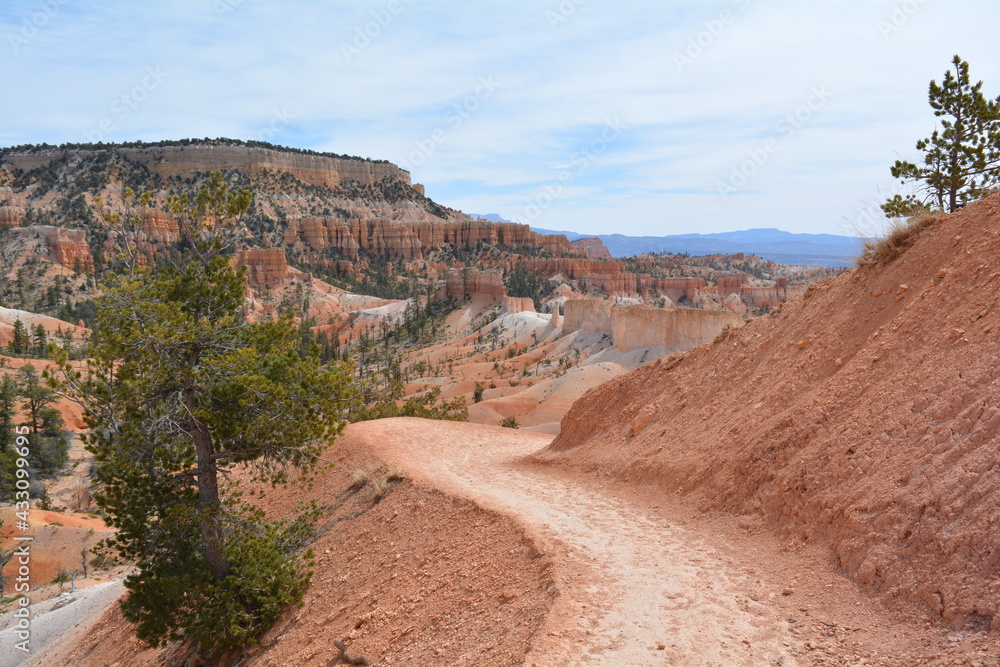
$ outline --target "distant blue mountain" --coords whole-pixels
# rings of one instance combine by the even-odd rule
[[[502,218],[500,214],[468,214],[473,218],[483,220],[494,223],[510,222],[512,221]],[[557,234],[560,232],[555,232],[553,233]]]
[[[862,240],[854,237],[825,234],[797,234],[771,228],[707,234],[695,233],[657,237],[650,236],[596,235],[605,245],[614,257],[630,257],[649,252],[686,253],[696,256],[700,255],[745,253],[783,264],[835,267],[852,265],[852,258],[861,253]],[[532,227],[533,231],[542,234],[564,234],[570,241],[594,237],[573,232],[548,230]]]

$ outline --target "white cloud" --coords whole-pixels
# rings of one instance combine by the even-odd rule
[[[279,110],[293,118],[273,132],[275,143],[399,161],[444,204],[474,212],[498,212],[514,218],[608,120],[619,119],[629,127],[543,211],[536,224],[550,228],[654,234],[779,226],[793,231],[840,232],[843,219],[855,214],[861,199],[896,188],[887,168],[898,155],[913,156],[913,143],[934,128],[925,93],[929,79],[941,77],[955,51],[967,58],[990,96],[1000,94],[1000,63],[994,57],[994,30],[1000,7],[988,2],[931,3],[860,0],[813,2],[741,0],[607,3],[414,1],[345,3],[190,0],[137,5],[119,0],[88,8],[66,2],[25,44],[10,44],[40,7],[38,0],[10,0],[0,8],[0,83],[15,101],[0,108],[5,144],[81,141],[107,117],[116,122],[108,140],[225,136],[257,139]],[[777,136],[781,148],[757,169],[739,194],[723,200],[714,191],[751,152]],[[813,86],[827,86],[834,94],[792,135],[778,133],[776,122],[805,103]],[[141,83],[147,67],[161,67],[169,76],[121,119],[111,106]],[[454,106],[474,94],[483,77],[495,79],[499,86],[455,125]],[[700,40],[702,53],[680,68],[676,55]],[[560,4],[577,8],[562,18]],[[366,28],[373,37],[355,41]]]

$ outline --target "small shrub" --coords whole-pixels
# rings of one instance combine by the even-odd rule
[[[381,501],[389,492],[391,485],[388,475],[379,475],[372,478],[370,484],[376,502]]]
[[[859,267],[886,264],[896,259],[915,243],[923,231],[934,224],[939,219],[938,215],[923,209],[905,221],[894,221],[883,238],[871,239],[864,242],[862,254],[855,259],[855,265]]]
[[[499,426],[506,428],[510,428],[515,429],[519,428],[519,424],[514,416],[510,416],[503,419],[498,422]]]
[[[736,328],[729,324],[725,324],[719,334],[716,337],[713,342],[717,344],[724,342],[729,339],[735,334]]]
[[[350,472],[351,482],[352,480],[351,489],[361,489],[371,481],[371,474],[368,470],[359,467],[354,469]]]
[[[473,402],[478,403],[482,401],[485,388],[485,385],[481,382],[476,382],[473,394]]]

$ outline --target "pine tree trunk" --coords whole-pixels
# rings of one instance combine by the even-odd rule
[[[203,424],[196,419],[190,418],[188,422],[191,435],[196,449],[198,472],[198,489],[200,504],[199,524],[206,560],[216,581],[222,581],[230,573],[230,566],[223,553],[223,540],[220,534],[218,521],[221,509],[217,471],[213,459],[214,449],[210,435]],[[189,413],[193,413],[195,407],[192,392],[190,389],[186,401]]]

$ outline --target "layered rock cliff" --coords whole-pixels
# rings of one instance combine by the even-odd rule
[[[239,251],[233,259],[235,267],[247,267],[247,280],[251,286],[269,288],[277,285],[292,275],[293,271],[288,265],[285,250],[281,248],[252,248]]]
[[[215,170],[236,171],[258,175],[267,171],[288,173],[306,184],[334,188],[346,181],[372,184],[387,179],[410,184],[409,172],[387,162],[377,162],[356,158],[337,157],[279,150],[212,141],[201,141],[183,145],[161,146],[108,146],[129,161],[143,165],[152,174],[165,178],[190,178]],[[44,167],[66,154],[66,149],[52,148],[21,152],[8,151],[3,157],[3,161],[25,172]],[[73,152],[82,157],[93,156],[106,149],[86,148],[73,148]]]
[[[19,227],[22,223],[25,212],[23,208],[14,206],[0,206],[0,229],[15,227]]]
[[[714,340],[725,327],[739,327],[743,319],[729,312],[695,309],[669,309],[654,308],[638,305],[614,305],[610,302],[593,299],[567,300],[564,306],[563,332],[567,334],[578,331],[588,334],[610,334],[614,347],[620,351],[627,352],[641,348],[655,348],[666,354],[685,351]]]
[[[600,238],[590,238],[580,239],[572,242],[573,248],[584,253],[584,256],[590,259],[612,260],[613,256]]]
[[[499,271],[482,271],[475,269],[450,269],[446,276],[446,284],[444,288],[444,297],[453,297],[460,300],[477,295],[491,298],[500,301],[506,298],[507,294],[502,275]]]
[[[727,312],[688,308],[671,310],[634,305],[630,306],[615,306],[610,314],[612,336],[615,348],[623,352],[641,348],[655,348],[667,354],[686,351],[714,340],[726,326],[734,328],[743,324],[742,318]]]

